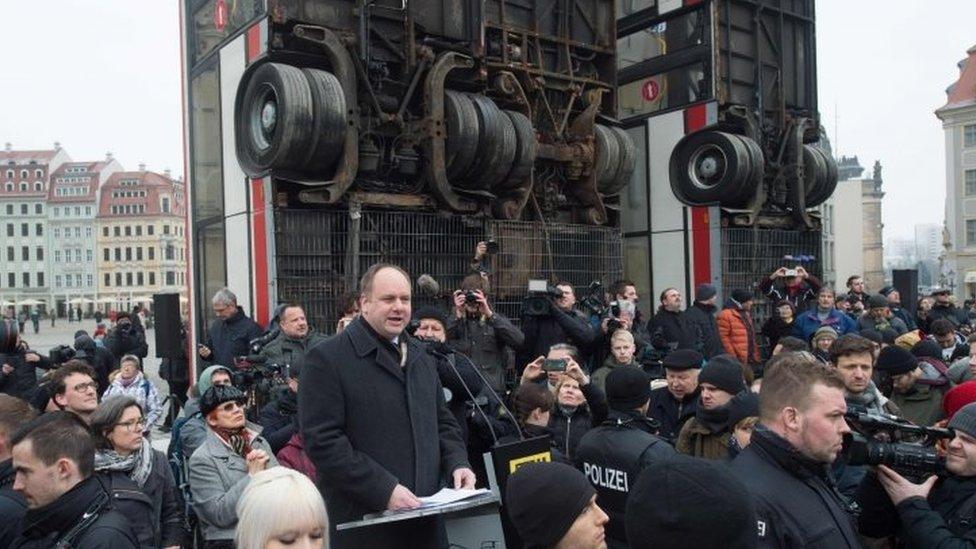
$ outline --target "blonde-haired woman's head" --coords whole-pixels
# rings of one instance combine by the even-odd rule
[[[297,471],[283,467],[274,467],[255,474],[244,491],[236,507],[238,520],[235,539],[237,549],[269,549],[283,547],[328,548],[328,520],[323,499],[310,479]]]

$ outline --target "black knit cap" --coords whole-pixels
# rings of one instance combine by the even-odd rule
[[[881,308],[888,307],[889,305],[886,297],[882,295],[878,294],[874,294],[869,296],[867,304],[868,308]]]
[[[910,352],[896,345],[888,346],[881,350],[876,362],[876,366],[879,370],[887,372],[893,376],[907,373],[917,369],[919,361],[917,357]]]
[[[663,367],[667,369],[677,370],[700,369],[704,359],[700,352],[690,349],[679,349],[673,351],[666,355],[662,362]]]
[[[858,332],[861,336],[871,341],[876,344],[880,345],[883,341],[882,334],[876,330],[868,328],[869,329],[863,329]]]
[[[941,361],[943,361],[942,350],[938,343],[931,340],[925,339],[912,346],[911,353],[916,357],[921,358],[925,357]]]
[[[509,518],[528,549],[550,547],[559,542],[596,493],[582,472],[568,465],[553,462],[528,464],[519,468],[507,481],[505,503]]]
[[[742,304],[753,299],[753,294],[750,290],[744,289],[736,289],[732,291],[731,298],[738,303]]]
[[[424,306],[414,312],[412,316],[414,320],[418,321],[425,319],[433,319],[439,321],[446,330],[447,326],[447,321],[446,316],[442,310],[436,307],[430,306]]]
[[[759,417],[759,395],[750,391],[745,391],[736,395],[730,400],[728,405],[729,415],[729,425],[734,427],[740,420],[750,417]]]
[[[610,408],[620,411],[630,411],[640,407],[647,403],[650,397],[651,390],[650,385],[650,379],[644,371],[635,367],[624,366],[615,368],[610,372],[605,381],[605,390],[608,404]]]
[[[890,345],[895,345],[895,341],[898,337],[898,333],[894,330],[890,328],[885,328],[881,330],[882,340],[883,344]]]
[[[200,398],[200,410],[203,416],[207,416],[211,412],[224,403],[233,401],[243,405],[247,400],[247,396],[237,388],[230,385],[216,385],[209,388]]]
[[[723,354],[714,357],[707,362],[699,375],[699,384],[704,383],[708,383],[713,385],[719,389],[734,395],[742,391],[746,390],[745,382],[743,376],[743,369],[741,363],[731,355]]]
[[[725,464],[676,454],[671,458],[642,472],[630,492],[626,507],[626,528],[630,549],[751,549],[757,546],[757,518],[755,506],[746,486],[734,476]]]

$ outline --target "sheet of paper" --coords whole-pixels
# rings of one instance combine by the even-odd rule
[[[443,505],[463,500],[477,496],[490,493],[490,490],[485,489],[463,490],[445,488],[430,496],[418,498],[424,506],[428,506]]]

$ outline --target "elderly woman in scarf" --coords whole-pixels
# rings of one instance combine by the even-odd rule
[[[209,388],[200,398],[200,410],[207,424],[207,438],[189,460],[189,482],[195,511],[200,519],[206,548],[232,548],[237,522],[236,506],[252,476],[265,469],[278,465],[268,442],[259,435],[260,427],[246,422],[244,405],[247,399],[241,391],[230,385],[216,385]]]
[[[153,448],[148,440],[143,435],[146,423],[140,404],[133,398],[126,396],[115,396],[107,399],[100,404],[91,417],[91,427],[96,444],[95,471],[111,479],[115,476],[126,475],[138,489],[138,493],[131,489],[131,484],[124,485],[112,480],[112,490],[120,511],[131,520],[143,546],[174,548],[181,546],[185,535],[183,511],[172,472],[165,454]],[[129,510],[148,508],[147,503],[151,503],[151,515],[145,525],[141,519],[133,519]]]
[[[120,368],[102,398],[106,399],[116,396],[127,396],[133,398],[145,412],[145,419],[144,432],[148,432],[160,417],[163,411],[157,388],[141,371],[139,358],[134,355],[124,355],[120,362]]]

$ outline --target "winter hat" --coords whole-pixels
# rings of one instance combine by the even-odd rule
[[[968,381],[958,385],[946,392],[942,402],[942,407],[946,418],[952,419],[957,411],[968,404],[976,402],[976,381]]]
[[[733,395],[746,390],[741,363],[736,359],[730,355],[719,355],[709,360],[702,369],[699,375],[699,384],[704,383],[709,383],[722,390]]]
[[[969,403],[962,407],[953,415],[948,424],[948,428],[960,431],[972,437],[976,437],[976,403]]]
[[[52,397],[51,392],[52,387],[51,387],[50,383],[41,383],[37,388],[29,400],[31,406],[40,413],[45,413],[48,404]]]
[[[605,380],[605,391],[608,405],[612,409],[620,411],[629,411],[640,407],[647,403],[650,397],[650,379],[641,369],[632,367],[614,368]]]
[[[689,349],[679,349],[673,351],[666,355],[662,362],[663,367],[666,369],[678,370],[697,369],[701,369],[704,358],[699,352]]]
[[[882,334],[876,330],[868,328],[869,329],[863,329],[859,331],[859,335],[879,345],[883,343]]]
[[[914,330],[898,336],[895,340],[895,344],[908,350],[910,350],[922,339],[918,330]]]
[[[888,346],[881,350],[876,362],[876,366],[878,369],[886,372],[893,376],[904,374],[913,371],[918,367],[918,358],[908,351],[898,346]]]
[[[505,504],[509,518],[528,549],[554,546],[567,533],[574,522],[596,493],[582,472],[564,463],[531,463],[521,467],[507,480]]]
[[[879,294],[885,297],[886,297],[890,294],[896,290],[897,289],[891,286],[885,286],[880,289]]]
[[[446,315],[438,308],[431,306],[424,306],[413,313],[413,320],[418,321],[425,319],[431,319],[436,320],[441,323],[446,331],[447,325]]]
[[[205,369],[198,378],[197,385],[198,391],[201,396],[209,390],[212,386],[212,377],[214,373],[221,370],[227,372],[229,375],[233,373],[230,368],[220,365],[214,365]]]
[[[729,417],[728,426],[734,426],[743,419],[749,417],[755,417],[759,416],[759,395],[750,391],[746,391],[735,395],[728,403]]]
[[[886,308],[889,306],[886,297],[882,295],[878,294],[874,294],[869,296],[867,303],[868,308]]]
[[[237,388],[230,385],[217,385],[209,388],[200,398],[200,410],[203,416],[207,416],[221,405],[228,402],[237,402],[243,405],[247,400],[247,396]]]
[[[940,288],[942,289],[937,289],[932,291],[930,295],[933,296],[942,295],[946,295],[951,294],[950,290],[946,288]]]
[[[695,296],[695,301],[706,301],[717,295],[716,287],[710,284],[704,283],[699,285],[696,289]]]
[[[732,474],[725,464],[677,454],[657,466],[645,469],[632,487],[626,505],[626,530],[631,549],[675,549],[704,548],[751,549],[757,546],[755,505],[746,486]]]
[[[742,289],[736,289],[732,291],[731,296],[732,300],[740,304],[742,304],[753,299],[753,294],[750,290]]]
[[[811,342],[814,342],[823,337],[829,337],[836,340],[838,336],[837,332],[831,327],[827,326],[823,326],[816,330],[811,338]]]
[[[96,345],[93,339],[86,333],[82,333],[81,335],[76,335],[73,346],[76,352],[75,357],[81,359],[95,359]]]
[[[939,361],[943,361],[942,349],[937,342],[926,339],[919,342],[912,347],[911,352],[914,355],[919,358],[931,358]]]
[[[885,328],[881,330],[882,343],[886,345],[894,345],[898,335],[896,331],[890,328]]]

